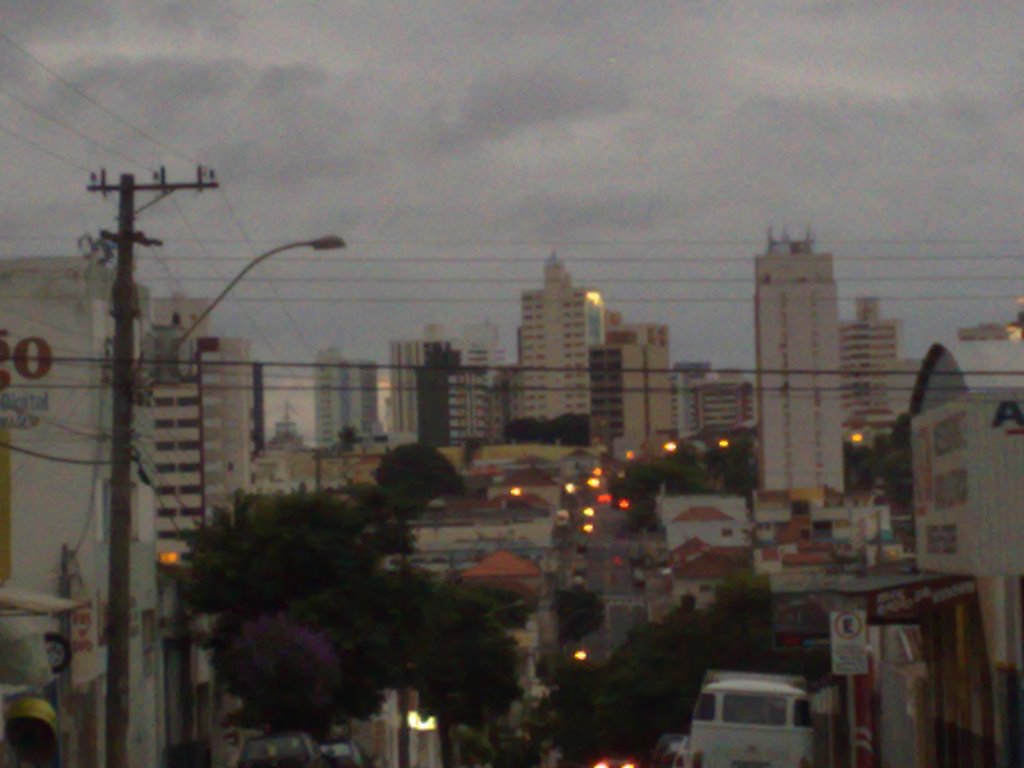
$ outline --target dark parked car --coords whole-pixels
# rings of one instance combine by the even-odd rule
[[[322,743],[320,748],[329,768],[375,768],[375,760],[354,740],[344,739]]]
[[[252,738],[247,741],[241,752],[238,768],[328,768],[317,744],[310,735],[300,732],[285,732]]]

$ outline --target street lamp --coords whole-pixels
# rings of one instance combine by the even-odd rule
[[[254,258],[221,292],[206,308],[192,324],[177,340],[176,345],[180,346],[196,329],[200,324],[236,285],[256,266],[272,256],[287,250],[302,248],[310,248],[314,250],[334,250],[346,247],[345,241],[337,235],[328,235],[315,239],[290,243],[276,247]]]

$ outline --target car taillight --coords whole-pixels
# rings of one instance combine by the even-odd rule
[[[602,761],[597,763],[592,767],[594,768],[609,768],[608,764],[607,763]]]
[[[703,768],[703,752],[699,751],[694,753],[692,757],[692,768]]]
[[[636,764],[629,762],[622,764],[621,768],[636,768]]]

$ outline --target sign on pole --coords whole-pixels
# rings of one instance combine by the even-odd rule
[[[862,610],[852,610],[848,611],[833,611],[830,615],[830,637],[832,673],[836,675],[863,675],[868,673],[866,612]]]

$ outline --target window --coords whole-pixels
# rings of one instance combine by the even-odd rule
[[[812,727],[811,711],[809,701],[805,699],[798,699],[794,701],[794,725],[798,727]]]
[[[748,694],[726,694],[723,698],[723,709],[722,718],[724,722],[755,725],[784,726],[787,720],[787,701],[785,697],[779,696]]]
[[[185,441],[177,443],[177,448],[180,450],[197,450],[201,447],[199,441]]]
[[[723,528],[721,531],[721,535],[723,538],[728,537],[732,537],[734,531],[730,528]]]
[[[160,451],[171,451],[175,449],[175,442],[156,442],[155,445],[156,449]]]
[[[194,428],[199,426],[199,419],[180,419],[176,422],[178,427],[190,428]]]
[[[196,406],[200,403],[198,397],[182,397],[177,400],[177,404],[180,406]]]
[[[715,719],[715,696],[712,694],[701,694],[698,700],[693,717],[694,720],[711,721]]]
[[[155,428],[161,429],[174,427],[175,423],[173,419],[157,419],[154,423]]]
[[[202,490],[201,486],[197,485],[189,485],[185,486],[181,486],[179,491],[183,494],[201,494]]]
[[[158,407],[162,407],[171,406],[174,404],[174,399],[169,397],[158,397],[154,399],[154,405]]]

